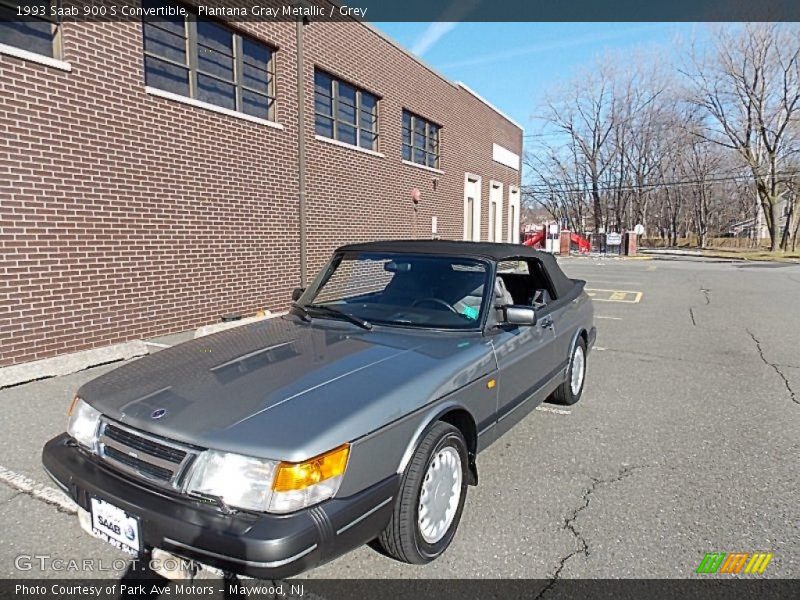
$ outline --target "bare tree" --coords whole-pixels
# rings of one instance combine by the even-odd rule
[[[745,25],[734,29],[719,29],[715,36],[714,51],[702,53],[694,51],[690,57],[691,66],[683,71],[690,83],[688,101],[704,110],[708,117],[704,129],[697,133],[703,138],[735,151],[750,169],[771,240],[771,250],[778,250],[781,242],[779,229],[781,200],[788,190],[787,159],[796,151],[797,139],[793,125],[800,111],[800,47],[797,28],[773,23]]]
[[[543,206],[552,217],[576,230],[585,230],[586,216],[595,228],[629,228],[640,222],[672,245],[694,234],[702,247],[716,236],[736,236],[752,231],[756,245],[762,221],[767,224],[773,248],[792,246],[800,228],[800,201],[797,190],[800,173],[800,72],[800,38],[796,25],[760,25],[728,25],[716,32],[715,43],[703,53],[693,50],[680,80],[687,86],[676,85],[677,70],[657,54],[629,56],[608,55],[548,97],[539,112],[545,129],[526,150],[527,183],[523,195],[530,205]]]
[[[598,65],[572,80],[566,89],[555,96],[547,99],[545,118],[554,127],[569,136],[579,154],[589,185],[589,191],[592,201],[592,213],[595,231],[604,226],[605,222],[601,197],[601,179],[608,165],[605,158],[604,150],[613,129],[615,112],[612,74],[606,65]]]

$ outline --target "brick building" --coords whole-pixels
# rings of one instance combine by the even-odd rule
[[[221,314],[285,308],[301,274],[298,77],[300,69],[304,102],[306,261],[309,278],[336,245],[378,238],[430,238],[518,240],[521,128],[464,85],[448,81],[371,27],[355,21],[298,25],[291,22],[230,22],[181,16],[154,22],[0,24],[0,367],[118,342],[184,330],[218,320]],[[298,40],[302,37],[302,68],[298,69]],[[412,190],[420,191],[417,205],[412,200]]]

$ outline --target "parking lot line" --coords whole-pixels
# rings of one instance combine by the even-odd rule
[[[643,295],[642,291],[621,290],[594,288],[585,288],[587,293],[594,301],[605,302],[613,302],[634,304],[640,302]]]
[[[548,406],[538,405],[535,410],[561,415],[570,415],[572,411],[568,410],[560,409]]]
[[[620,317],[602,316],[595,316],[596,319],[616,320],[624,320]]]
[[[614,286],[618,285],[633,286],[638,286],[642,284],[639,280],[635,281],[613,280],[615,281],[607,280],[591,280],[587,282],[590,285],[609,285]]]
[[[29,495],[34,498],[56,506],[60,509],[72,514],[77,512],[75,503],[65,494],[58,489],[41,484],[25,476],[4,467],[0,466],[0,482],[4,483],[19,492]]]

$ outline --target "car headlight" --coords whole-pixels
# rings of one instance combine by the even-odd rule
[[[73,401],[69,411],[69,417],[67,429],[67,433],[75,439],[80,445],[93,452],[97,450],[98,430],[101,413],[93,408],[80,398],[76,396]]]
[[[219,497],[228,505],[244,509],[258,511],[266,511],[270,502],[272,480],[278,462],[230,453],[209,450],[200,454],[193,468],[187,486],[187,492]]]
[[[345,469],[350,446],[345,445],[327,453],[300,463],[279,462],[270,460],[211,450],[203,452],[196,461],[187,484],[188,493],[218,497],[232,507],[261,512],[286,513],[298,510],[330,498],[337,492]]]

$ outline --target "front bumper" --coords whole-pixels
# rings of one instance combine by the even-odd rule
[[[399,476],[395,475],[348,498],[334,498],[313,507],[284,515],[237,513],[228,516],[217,508],[183,496],[156,489],[113,470],[96,458],[79,449],[68,435],[63,434],[45,444],[42,457],[44,467],[56,483],[84,510],[90,510],[90,497],[94,496],[110,503],[140,518],[142,539],[145,549],[159,548],[228,572],[259,578],[280,578],[294,575],[334,558],[375,538],[388,523],[399,486]]]

